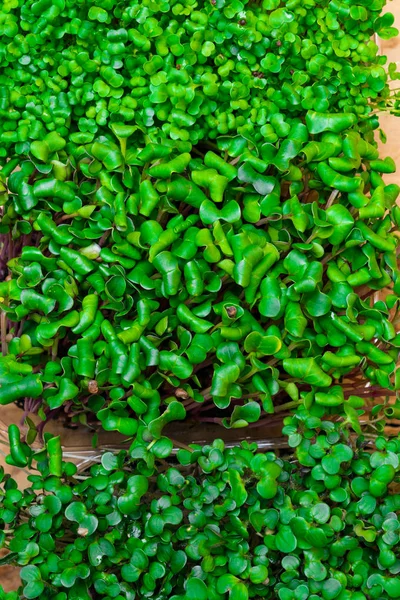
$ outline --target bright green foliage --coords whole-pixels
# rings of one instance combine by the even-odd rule
[[[374,135],[379,126],[376,110],[399,111],[396,93],[390,95],[384,57],[378,57],[373,35],[387,39],[397,34],[391,14],[381,15],[385,0],[354,4],[351,0],[171,1],[6,0],[0,7],[0,83],[1,307],[0,405],[23,400],[25,412],[36,411],[44,420],[61,414],[78,423],[100,421],[103,428],[134,439],[129,451],[103,453],[100,462],[79,475],[74,464],[63,462],[60,438],[44,434],[44,450],[34,454],[29,445],[38,433],[30,420],[26,441],[14,424],[9,427],[10,465],[34,469],[28,490],[19,491],[16,482],[0,472],[0,546],[10,551],[1,562],[21,566],[21,587],[17,592],[0,593],[0,600],[32,599],[175,600],[382,600],[400,598],[400,498],[392,485],[400,483],[400,440],[377,437],[373,448],[363,437],[360,422],[365,394],[398,393],[400,336],[393,327],[399,310],[400,282],[398,266],[399,186],[385,184],[384,175],[395,171],[393,159],[380,157]],[[234,428],[268,422],[267,414],[298,407],[283,423],[291,452],[280,458],[247,442],[228,450],[219,438],[210,445],[187,445],[175,454],[164,427],[190,414]],[[385,401],[372,408],[367,427],[382,431],[384,417],[400,417],[400,408]],[[371,292],[392,288],[386,299],[374,301]],[[389,77],[397,80],[395,65],[389,65]]]
[[[239,133],[254,136],[257,142],[274,142],[288,134],[291,118],[307,111],[353,113],[331,119],[329,131],[339,132],[356,123],[356,115],[369,116],[372,102],[383,102],[388,94],[384,68],[385,58],[377,56],[377,46],[371,38],[375,32],[385,39],[397,34],[391,13],[379,16],[386,1],[380,0],[358,7],[349,2],[267,1],[256,4],[247,0],[204,2],[151,2],[132,0],[116,5],[106,0],[99,0],[95,6],[90,1],[59,0],[54,3],[49,0],[15,2],[11,0],[2,4],[0,33],[2,70],[0,106],[4,116],[1,126],[2,157],[31,153],[34,162],[48,163],[60,150],[75,154],[79,146],[92,142],[100,135],[112,133],[123,141],[132,136],[142,141],[143,134],[196,144],[201,140]],[[96,149],[109,164],[119,162],[116,154],[105,151],[103,139]],[[312,120],[312,134],[325,129],[318,119]],[[285,146],[287,155],[294,151]]]
[[[211,418],[229,427],[242,428],[289,399],[297,404],[303,391],[311,391],[317,405],[341,406],[345,398],[339,384],[356,372],[378,389],[398,390],[397,364],[399,343],[392,321],[397,311],[400,288],[395,230],[400,222],[397,185],[386,185],[381,175],[395,171],[393,160],[379,157],[373,131],[380,126],[371,106],[389,104],[387,77],[371,35],[375,32],[387,38],[395,33],[390,15],[380,16],[383,1],[355,8],[350,2],[238,2],[129,2],[116,6],[106,0],[97,3],[30,1],[3,3],[0,24],[0,126],[2,201],[3,260],[11,277],[0,283],[1,308],[7,314],[8,354],[0,359],[0,404],[24,400],[26,411],[37,410],[43,419],[65,413],[75,421],[100,420],[103,427],[133,437],[143,422],[147,425],[146,440],[158,439],[168,422],[185,418],[188,411],[212,411]],[[394,289],[385,301],[365,300],[365,290]]]
[[[350,597],[371,598],[400,598],[399,558],[400,544],[400,495],[391,492],[390,485],[400,482],[400,439],[377,438],[373,449],[360,437],[356,444],[342,423],[326,421],[317,416],[320,406],[307,411],[303,409],[287,420],[286,433],[303,432],[294,456],[278,458],[271,452],[260,453],[254,443],[227,449],[221,439],[206,446],[192,445],[178,451],[175,462],[165,437],[151,444],[135,441],[128,452],[104,453],[100,462],[78,477],[74,465],[59,461],[62,476],[52,476],[47,452],[34,453],[23,444],[29,463],[36,460],[38,471],[29,477],[31,487],[21,493],[12,479],[3,476],[0,495],[0,525],[2,545],[11,551],[2,561],[20,566],[24,597],[63,600],[99,598],[177,600],[244,600],[255,598],[345,600]],[[162,469],[159,454],[163,446],[162,455],[170,460],[170,466]],[[14,595],[0,592],[2,600],[14,600]]]
[[[161,420],[155,431],[175,418],[185,418],[184,407],[210,401],[223,410],[234,400],[257,394],[262,407],[269,413],[284,393],[296,401],[305,384],[317,392],[316,402],[328,406],[344,401],[329,387],[359,367],[372,384],[396,390],[395,370],[399,343],[391,321],[397,312],[399,287],[396,259],[396,209],[385,215],[397,198],[397,186],[383,186],[367,160],[360,157],[358,170],[365,169],[357,185],[371,189],[343,194],[332,204],[339,183],[326,179],[319,162],[311,162],[315,200],[302,205],[299,198],[305,182],[292,180],[287,171],[261,176],[251,165],[256,158],[256,146],[242,138],[248,148],[230,181],[224,176],[224,200],[218,204],[207,197],[210,182],[219,184],[207,167],[209,153],[186,164],[185,155],[172,153],[163,163],[153,158],[157,175],[148,177],[154,167],[134,166],[143,150],[132,151],[131,165],[104,171],[104,184],[93,193],[92,203],[67,216],[70,224],[56,227],[57,213],[43,197],[35,207],[36,222],[43,234],[39,247],[25,246],[20,255],[8,263],[13,279],[0,284],[0,292],[7,300],[6,312],[10,322],[21,322],[22,331],[9,342],[9,355],[1,359],[2,387],[0,401],[5,404],[24,397],[41,398],[45,409],[57,410],[69,402],[71,416],[83,406],[97,413],[105,429],[117,429],[126,436],[135,434],[138,417]],[[228,426],[241,427],[258,419],[261,407],[244,407],[223,422]],[[394,283],[394,294],[374,305],[358,296],[357,289],[364,284],[377,291]],[[377,196],[382,199],[382,211],[362,220],[351,196],[355,195],[368,208]],[[298,141],[298,161],[313,143],[303,123],[293,123],[293,140],[301,133],[303,141]],[[122,207],[125,224],[120,228],[117,202],[124,177],[132,177],[130,194]],[[354,133],[335,134],[337,159]],[[155,192],[161,205],[149,214],[142,208]],[[173,390],[180,389],[181,408],[171,403]],[[80,167],[87,164],[87,154],[96,153],[94,143],[82,155]],[[268,170],[271,160],[258,158],[258,168]],[[26,162],[8,180],[21,175],[30,163]],[[181,174],[171,176],[169,166],[173,161]],[[226,167],[231,166],[232,151],[227,147]],[[167,416],[160,407],[161,399],[169,404]],[[278,190],[289,184],[289,196]],[[146,177],[134,193],[139,176]],[[90,221],[82,215],[89,208]],[[380,341],[379,349],[370,340]]]

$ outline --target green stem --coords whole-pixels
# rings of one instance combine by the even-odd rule
[[[121,153],[125,159],[126,154],[127,142],[127,138],[119,138]]]

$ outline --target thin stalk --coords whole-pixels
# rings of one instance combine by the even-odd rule
[[[2,310],[0,317],[1,340],[1,347],[2,355],[5,356],[8,354],[8,346],[6,337],[7,335],[7,321],[6,312]]]

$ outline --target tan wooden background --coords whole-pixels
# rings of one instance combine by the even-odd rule
[[[385,176],[385,180],[389,183],[396,183],[400,184],[400,118],[385,114],[380,117],[381,126],[387,136],[387,143],[381,145],[381,152],[386,156],[390,156],[394,159],[398,166],[398,172],[393,174]],[[386,55],[388,59],[388,63],[392,62],[396,62],[398,66],[398,70],[400,70],[400,37],[385,41],[379,40],[381,50],[381,54]],[[400,30],[400,0],[393,0],[387,3],[386,12],[392,12],[395,16],[395,24]],[[399,87],[399,81],[394,82],[396,87]]]
[[[381,151],[384,156],[392,156],[398,165],[398,172],[394,174],[386,176],[388,182],[395,182],[400,184],[400,117],[396,118],[390,115],[381,115],[381,126],[387,136],[387,144],[381,144]],[[400,70],[400,38],[386,41],[380,40],[381,53],[387,56],[389,62],[397,62]],[[7,567],[0,567],[0,582],[6,591],[15,590],[19,584],[19,578],[15,569]],[[388,3],[386,10],[394,13],[396,17],[396,25],[400,30],[400,0],[394,0]],[[17,469],[11,468],[5,465],[6,470],[22,484],[26,483],[26,474]],[[7,421],[7,409],[2,407],[0,410],[0,419]],[[0,465],[4,465],[3,457],[0,453]],[[0,446],[0,451],[4,449]],[[398,86],[400,82],[396,82]]]

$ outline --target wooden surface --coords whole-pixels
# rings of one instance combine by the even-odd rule
[[[387,136],[387,140],[386,144],[381,144],[380,151],[385,156],[391,156],[395,161],[398,166],[398,172],[390,175],[385,175],[385,180],[389,183],[395,183],[400,184],[400,117],[396,117],[388,114],[381,114],[380,119],[381,127]],[[388,64],[392,62],[397,63],[398,70],[400,70],[400,36],[389,40],[379,40],[381,54],[387,56]],[[395,16],[395,24],[400,30],[400,0],[389,1],[384,12],[392,12]],[[393,87],[400,88],[399,81],[394,81]]]
[[[387,136],[387,144],[381,144],[381,153],[385,156],[392,156],[399,166],[396,174],[384,176],[387,182],[395,182],[400,184],[400,117],[398,118],[385,114],[380,117],[381,126]],[[400,69],[400,38],[386,41],[380,40],[381,53],[388,57],[388,62],[397,62]],[[18,587],[19,583],[18,573],[14,569],[7,567],[0,567],[0,583],[6,591],[14,590]],[[27,484],[27,474],[20,470],[4,464],[4,456],[0,453],[0,465],[5,466],[6,471],[18,480],[19,484],[23,486]],[[400,0],[394,0],[393,2],[389,2],[386,10],[394,13],[396,17],[396,24],[400,29]],[[7,407],[1,407],[0,412],[0,419],[9,423],[10,411]],[[71,440],[71,432],[65,431],[65,436]],[[5,452],[6,448],[1,444],[0,451]],[[396,82],[398,86],[400,82]]]

